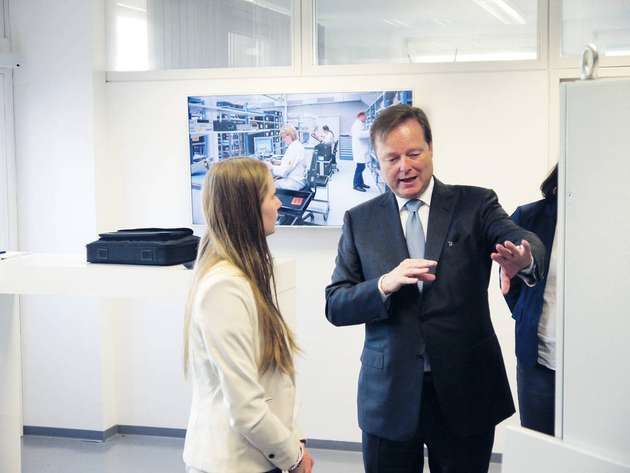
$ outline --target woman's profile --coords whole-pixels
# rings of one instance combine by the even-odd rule
[[[214,164],[205,178],[202,194],[202,204],[207,224],[207,231],[200,243],[192,285],[186,307],[184,329],[184,348],[185,368],[192,381],[192,402],[183,456],[189,473],[260,473],[284,470],[309,473],[313,462],[295,427],[295,374],[293,358],[298,349],[294,335],[279,311],[276,295],[272,259],[266,237],[273,233],[280,203],[276,196],[272,175],[264,163],[250,158],[234,158]]]

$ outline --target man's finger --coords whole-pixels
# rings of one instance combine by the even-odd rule
[[[426,271],[426,268],[422,268],[408,267],[409,268],[404,268],[399,274],[403,277],[415,277],[416,274],[424,270]]]
[[[399,281],[400,284],[403,285],[410,284],[414,284],[418,282],[418,278],[410,277],[401,277]]]
[[[503,271],[501,271],[501,290],[503,295],[505,295],[509,292],[510,286],[510,279],[507,274]]]
[[[432,267],[437,266],[437,261],[424,259],[416,258],[414,259],[410,259],[408,260],[412,266],[419,267]]]
[[[506,241],[504,244],[504,245],[510,252],[518,254],[521,252],[519,247],[512,242],[510,241]]]
[[[432,281],[436,280],[436,276],[433,274],[429,273],[425,273],[425,274],[420,275],[419,279],[423,281]]]
[[[507,259],[505,257],[498,253],[493,253],[489,256],[491,256],[491,259],[500,265],[503,265],[507,263]]]
[[[510,258],[514,257],[515,252],[511,251],[503,246],[499,246],[497,249],[497,251],[502,257],[506,258]]]

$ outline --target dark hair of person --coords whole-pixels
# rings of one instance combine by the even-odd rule
[[[356,116],[357,116],[357,118],[361,117],[362,116],[366,116],[366,113],[363,111],[359,111],[361,112],[358,112]]]
[[[549,173],[542,183],[540,187],[542,194],[545,199],[556,198],[558,190],[558,165],[556,164]]]
[[[430,145],[432,144],[432,134],[429,121],[425,113],[422,109],[404,104],[397,104],[384,109],[373,122],[370,131],[370,137],[373,148],[377,140],[384,140],[392,131],[403,123],[409,120],[414,120],[418,122],[423,129],[425,141]]]

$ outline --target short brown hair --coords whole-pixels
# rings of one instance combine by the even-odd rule
[[[422,128],[426,142],[430,145],[432,144],[432,134],[429,121],[424,111],[420,108],[402,104],[396,104],[385,109],[381,112],[373,123],[370,130],[370,137],[373,148],[377,139],[384,139],[396,128],[407,120],[414,120],[418,122]]]

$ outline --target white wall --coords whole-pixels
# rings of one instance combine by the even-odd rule
[[[296,106],[292,106],[288,107],[288,114],[300,114],[309,115],[317,117],[334,116],[339,116],[339,134],[349,134],[351,128],[356,118],[356,114],[361,111],[365,111],[369,105],[357,100],[356,101],[326,104],[316,104]],[[334,137],[338,140],[338,135]]]
[[[527,72],[362,78],[351,82],[367,90],[414,88],[417,105],[425,107],[433,122],[436,174],[445,182],[474,184],[495,188],[508,212],[518,204],[538,198],[537,188],[547,169],[547,73]],[[108,83],[107,87],[110,153],[99,179],[123,189],[122,204],[116,212],[109,208],[112,220],[102,222],[105,228],[135,225],[181,225],[190,223],[187,159],[186,96],[191,95],[331,90],[348,90],[347,78],[302,79],[277,79]],[[303,428],[310,438],[359,441],[360,433],[356,425],[356,385],[363,334],[362,327],[334,328],[325,320],[323,292],[333,268],[339,230],[327,228],[303,229],[282,228],[270,240],[275,256],[291,256],[297,260],[298,335],[305,352],[300,368]],[[162,340],[165,347],[177,348],[172,339],[182,317],[177,305],[162,311],[157,307],[145,308],[135,305],[134,311],[125,315],[126,338],[136,340],[135,353],[154,352],[143,337],[150,320],[158,321],[151,325],[152,334]],[[180,359],[178,353],[170,359],[159,359],[163,372],[149,373],[138,368],[124,366],[126,380],[142,376],[146,383],[145,393],[121,394],[125,412],[133,412],[133,421],[144,425],[185,426],[185,418],[181,418],[178,425],[164,425],[165,410],[147,413],[145,400],[152,395],[150,386],[159,385],[166,374],[177,374]],[[511,380],[515,386],[512,321],[493,279],[490,292],[495,326],[501,340]],[[181,412],[184,389],[172,379],[171,412]],[[502,436],[499,432],[494,451],[502,451]],[[134,423],[122,417],[120,423]]]
[[[102,2],[78,0],[51,2],[40,0],[10,1],[11,29],[14,48],[21,58],[21,67],[14,72],[14,93],[19,237],[19,246],[22,250],[46,252],[81,252],[85,243],[94,239],[96,226],[95,175],[97,140],[103,130],[97,127],[95,110],[102,97],[103,73],[96,72],[101,50],[98,35],[102,33]],[[103,382],[99,366],[103,363],[101,317],[99,305],[93,300],[27,297],[21,300],[22,315],[24,424],[29,425],[92,429],[103,429]]]
[[[495,188],[508,212],[518,204],[538,198],[537,187],[547,168],[548,92],[546,71],[425,75],[123,82],[103,84],[98,68],[102,26],[96,21],[103,2],[19,0],[12,7],[17,50],[25,61],[15,80],[16,131],[21,248],[30,251],[82,252],[85,243],[94,239],[96,231],[131,226],[177,226],[190,224],[186,96],[193,95],[342,91],[361,85],[361,90],[413,89],[416,104],[424,107],[433,121],[436,174],[445,182],[475,184]],[[181,334],[182,300],[164,304],[28,298],[23,305],[24,421],[28,425],[104,430],[113,424],[123,424],[185,428],[189,393],[181,373]],[[323,318],[323,292],[333,268],[339,229],[322,229],[280,229],[270,242],[275,255],[294,257],[297,261],[298,336],[306,354],[299,365],[303,429],[310,438],[358,441],[355,395],[363,328],[334,328]],[[514,387],[513,324],[493,280],[490,295],[495,325],[502,343],[510,377]],[[502,451],[502,435],[499,431],[494,451]]]

